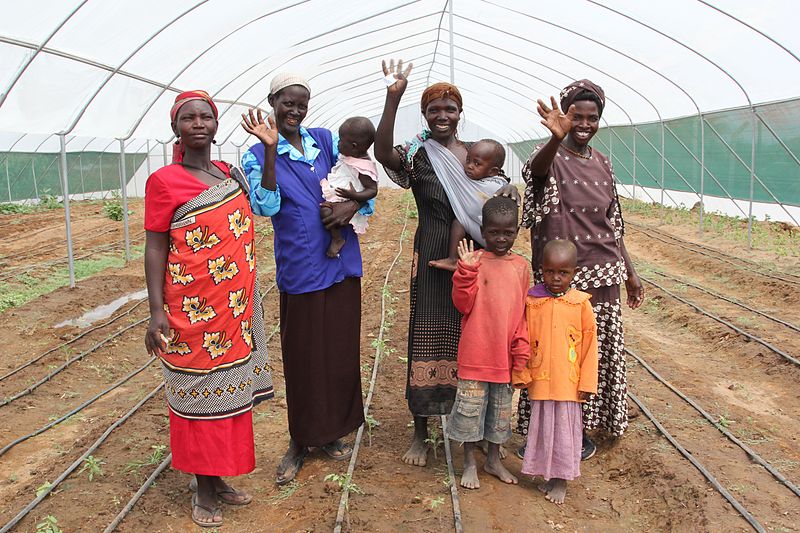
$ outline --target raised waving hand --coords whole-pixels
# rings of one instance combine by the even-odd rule
[[[413,63],[409,63],[404,70],[403,67],[403,60],[399,59],[396,64],[394,59],[391,59],[387,68],[386,60],[382,60],[382,67],[383,73],[387,80],[392,77],[397,81],[387,87],[387,92],[390,94],[400,96],[404,93],[408,83],[408,77],[413,67]]]
[[[537,100],[537,111],[542,118],[541,123],[544,126],[555,136],[560,140],[564,139],[572,127],[572,122],[575,111],[575,106],[571,105],[565,115],[561,110],[558,104],[553,96],[550,97],[552,107],[548,107],[546,103],[540,99]]]
[[[270,114],[267,118],[267,122],[264,121],[262,112],[259,108],[255,114],[253,108],[246,114],[242,112],[242,120],[241,125],[245,131],[256,137],[266,146],[275,146],[278,142],[278,133],[274,119]]]

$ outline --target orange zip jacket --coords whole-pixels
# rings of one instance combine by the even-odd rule
[[[459,260],[457,270],[453,277],[452,297],[455,306],[462,314],[462,332],[458,347],[457,374],[459,379],[472,380],[494,383],[511,383],[511,369],[523,370],[530,355],[530,348],[525,317],[525,300],[530,280],[528,261],[511,253],[501,256],[484,250],[477,266],[468,266]]]
[[[578,392],[597,393],[598,361],[597,329],[589,294],[573,289],[560,297],[537,297],[529,295],[526,300],[526,312],[531,351],[531,356],[525,368],[513,375],[514,387],[527,388],[530,400],[579,401]]]

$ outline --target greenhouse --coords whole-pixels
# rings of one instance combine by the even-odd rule
[[[173,164],[180,97],[205,90],[217,119],[209,158],[242,168],[251,202],[271,175],[265,153],[274,147],[248,129],[255,108],[280,119],[271,89],[285,72],[311,95],[299,132],[330,130],[332,147],[348,117],[367,117],[378,130],[366,158],[376,161],[378,192],[368,229],[355,240],[359,266],[340,278],[360,277],[360,360],[364,423],[343,441],[353,450],[341,464],[327,446],[309,445],[292,480],[276,484],[272,471],[285,467],[281,455],[295,427],[288,420],[299,401],[284,386],[291,337],[284,314],[295,292],[286,281],[299,270],[318,268],[313,259],[290,261],[280,216],[253,205],[253,220],[247,258],[260,295],[275,398],[252,407],[256,470],[237,479],[257,505],[221,507],[225,523],[205,523],[232,531],[436,531],[599,530],[648,531],[793,530],[800,521],[800,461],[797,383],[800,353],[800,39],[793,1],[693,0],[642,2],[631,0],[567,0],[554,4],[500,0],[390,0],[375,2],[217,0],[116,2],[39,0],[7,3],[0,25],[0,314],[9,351],[0,372],[6,437],[0,456],[5,469],[0,531],[199,531],[195,491],[175,458],[169,429],[176,407],[165,408],[162,367],[141,341],[149,322],[145,258],[154,241],[144,193],[150,176]],[[622,379],[615,387],[628,407],[623,429],[596,436],[597,456],[583,463],[562,507],[549,504],[525,470],[524,447],[531,439],[516,432],[500,454],[516,482],[508,486],[480,470],[480,490],[459,481],[466,467],[446,413],[426,413],[425,460],[402,460],[420,414],[413,409],[413,382],[427,369],[431,390],[444,385],[441,365],[417,363],[417,347],[433,329],[417,293],[429,263],[425,243],[435,233],[427,217],[459,218],[459,209],[440,175],[444,214],[432,214],[417,179],[436,159],[415,164],[416,140],[428,155],[437,136],[426,114],[429,88],[442,81],[458,88],[437,98],[459,104],[451,141],[463,147],[462,165],[476,140],[493,139],[505,149],[502,172],[518,192],[521,224],[512,253],[532,262],[531,285],[538,280],[547,217],[571,236],[566,209],[591,210],[593,203],[546,203],[568,181],[594,180],[539,163],[548,146],[565,148],[556,157],[605,160],[616,207],[601,223],[613,228],[619,260],[580,262],[595,223],[579,223],[577,290],[581,266],[618,272],[616,304]],[[561,144],[545,115],[584,81],[599,88],[597,125],[584,156]],[[308,156],[314,140],[275,175],[283,212],[294,206],[285,169]],[[403,85],[402,97],[393,116],[391,91]],[[447,351],[438,339],[421,352]],[[329,201],[314,183],[317,204]],[[278,123],[275,143],[288,140]],[[485,245],[466,224],[464,235]]]

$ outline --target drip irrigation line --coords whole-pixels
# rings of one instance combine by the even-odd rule
[[[90,333],[109,325],[119,319],[129,314],[148,299],[146,297],[138,302],[129,309],[104,323],[92,327],[82,332],[77,336],[70,340],[50,349],[28,361],[20,366],[0,377],[0,382],[37,362],[49,354],[77,341]]]
[[[26,435],[16,439],[0,449],[0,457],[16,445],[41,434],[71,417],[90,405],[103,396],[124,384],[150,366],[157,358],[152,356],[144,365],[121,379],[110,387],[102,391],[59,418]]]
[[[776,317],[750,307],[734,299],[725,296],[700,286],[665,273],[658,271],[652,271],[656,274],[684,285],[686,285],[713,296],[743,308],[754,313],[785,326],[795,331],[800,332],[800,327]]]
[[[141,400],[130,410],[113,424],[107,428],[105,432],[84,452],[84,454],[73,463],[55,479],[53,483],[41,491],[37,497],[33,500],[15,516],[12,520],[7,523],[0,529],[0,533],[7,533],[32,511],[43,500],[65,479],[84,462],[84,460],[96,450],[109,436],[113,431],[127,420],[144,404],[163,388],[163,383],[159,383],[156,387]]]
[[[138,501],[144,494],[154,483],[157,478],[172,462],[172,453],[170,453],[158,466],[134,495],[131,499],[110,524],[105,528],[104,533],[112,533],[116,528],[133,508]]]
[[[460,504],[457,487],[455,480],[455,474],[453,464],[449,438],[447,436],[447,427],[446,416],[441,416],[442,431],[444,436],[444,445],[447,464],[451,498],[453,509],[455,533],[463,533],[462,518],[460,508]]]
[[[765,530],[757,520],[739,503],[700,462],[675,439],[660,423],[648,408],[638,399],[634,393],[628,391],[627,395],[639,408],[648,418],[662,435],[703,475],[706,479],[734,508],[751,526],[754,530],[760,533],[766,533]]]
[[[28,254],[11,256],[6,256],[0,257],[0,259],[13,259],[14,262],[18,262],[35,258],[50,253],[50,250],[31,250]],[[111,228],[91,235],[85,240],[92,240],[117,230],[119,228]],[[33,234],[26,233],[6,242],[11,243],[18,241],[21,237],[28,238]],[[53,245],[65,244],[66,240],[59,240]],[[76,239],[72,241],[75,246],[79,244]],[[22,268],[24,267],[11,267],[15,269]],[[38,243],[43,246],[47,243]]]
[[[110,243],[112,244],[103,245],[94,249],[94,251],[83,255],[74,257],[74,260],[81,260],[97,254],[110,251],[123,245],[120,243]],[[15,267],[15,272],[10,273],[6,272],[0,276],[0,281],[4,281],[18,276],[25,271],[30,269],[32,265],[24,265],[26,266]],[[37,268],[52,266],[67,262],[67,257],[36,264]],[[131,241],[132,241],[145,233],[143,232],[131,237]]]
[[[800,284],[800,280],[796,279],[788,279],[778,275],[762,271],[763,269],[758,263],[726,254],[722,252],[694,243],[688,243],[693,246],[712,251],[717,254],[735,259],[747,263],[752,267],[756,267],[762,270],[758,270],[754,268],[746,268],[741,265],[723,257],[719,257],[687,245],[682,243],[688,242],[670,235],[668,236],[678,242],[671,242],[648,232],[653,231],[652,228],[642,229],[646,226],[640,226],[634,223],[626,223],[638,228],[635,230],[644,234],[653,239],[672,245],[676,245],[689,251],[729,264],[737,269],[742,270],[795,285]],[[781,272],[781,274],[792,276],[792,274]]]
[[[640,275],[642,280],[654,286],[667,294],[673,298],[693,308],[697,311],[717,321],[738,333],[762,345],[795,365],[800,366],[800,360],[797,359],[766,341],[741,329],[730,322],[715,315],[705,310],[699,306],[673,293],[657,283]]]
[[[370,383],[367,396],[364,403],[364,418],[368,416],[374,392],[380,360],[383,355],[386,311],[386,291],[392,271],[403,251],[403,242],[408,221],[406,216],[400,235],[398,251],[388,269],[385,276],[382,288],[381,305],[381,317],[378,336],[375,345],[375,354]],[[341,533],[343,523],[348,506],[349,492],[364,432],[365,422],[360,425],[356,437],[346,476],[347,481],[343,486],[334,529],[334,533]],[[410,205],[410,199],[405,207],[406,213]]]
[[[149,316],[129,325],[73,358],[68,360],[63,364],[52,371],[35,383],[17,394],[0,402],[0,407],[5,406],[20,398],[29,394],[34,390],[48,381],[53,377],[68,367],[73,363],[80,360],[87,355],[97,350],[105,344],[129,330],[149,320]]]
[[[641,365],[657,380],[668,388],[692,407],[732,442],[742,449],[752,461],[758,464],[767,470],[774,478],[785,486],[800,498],[800,489],[792,483],[768,462],[761,457],[753,450],[739,439],[723,426],[698,404],[675,387],[660,375],[644,360],[628,348],[623,350],[635,359]]]

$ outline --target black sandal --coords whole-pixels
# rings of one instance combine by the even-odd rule
[[[352,456],[353,450],[350,446],[338,439],[330,443],[321,447],[322,451],[326,453],[331,459],[338,461],[347,460]]]
[[[201,504],[197,503],[197,493],[193,494],[191,499],[192,509],[191,517],[193,522],[200,527],[205,528],[215,528],[219,527],[223,524],[224,520],[217,522],[213,521],[213,518],[220,514],[220,518],[222,518],[221,514],[221,510],[219,507],[211,508]],[[211,515],[212,522],[202,522],[197,518],[195,516],[194,512],[195,508],[199,508],[207,512]]]
[[[308,452],[308,448],[303,447],[301,451],[295,456],[293,460],[287,460],[285,456],[282,459],[277,469],[276,484],[280,486],[285,485],[293,481],[304,464],[304,460]]]

